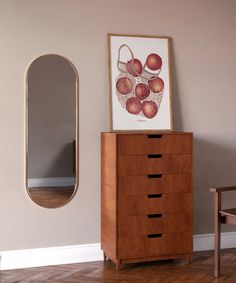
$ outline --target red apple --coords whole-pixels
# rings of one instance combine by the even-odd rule
[[[146,64],[149,69],[155,71],[161,68],[162,64],[162,60],[161,58],[158,54],[152,53],[153,54],[149,54],[146,60]]]
[[[140,83],[136,85],[135,90],[135,95],[141,100],[143,100],[148,97],[150,93],[150,89],[149,86],[143,83]]]
[[[132,60],[132,59],[128,61],[126,65],[126,68],[129,74],[135,77],[138,77],[142,72],[142,65],[140,61],[141,60],[136,59]]]
[[[133,87],[133,83],[132,82],[129,78],[125,77],[121,77],[117,82],[116,85],[116,89],[117,87],[118,92],[124,95],[125,95],[131,92]]]
[[[143,113],[146,117],[150,119],[156,116],[158,110],[157,105],[154,101],[144,101],[142,104],[141,108]]]
[[[138,114],[141,110],[141,101],[136,97],[130,97],[126,102],[126,108],[129,113],[134,114]]]
[[[153,93],[158,93],[162,91],[164,87],[164,82],[161,78],[157,77],[152,77],[149,81],[148,79],[148,84],[150,88]]]

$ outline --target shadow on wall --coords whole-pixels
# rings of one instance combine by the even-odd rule
[[[173,121],[173,129],[177,131],[183,131],[182,115],[180,105],[180,98],[178,84],[177,72],[176,67],[174,53],[174,48],[173,43],[174,42],[170,41],[170,64],[171,72],[172,92],[172,101]]]
[[[223,141],[218,139],[214,143],[206,140],[207,139],[194,138],[194,173],[194,223],[195,225],[194,234],[200,234],[213,233],[213,210],[214,206],[213,199],[213,194],[209,192],[209,187],[232,186],[236,185],[236,146],[233,148],[223,144]],[[236,193],[230,192],[225,195],[223,193],[223,207],[225,208],[236,207]],[[230,229],[229,225],[225,225],[224,231],[231,231],[235,230],[235,226]]]
[[[236,147],[229,146],[227,146],[223,140],[218,138],[215,142],[204,139],[194,136],[194,234],[202,234],[213,233],[213,195],[209,191],[209,187],[220,186],[236,185]],[[184,131],[183,126],[183,121],[181,109],[181,103],[178,83],[178,79],[175,61],[173,42],[171,40],[170,45],[171,71],[172,89],[172,100],[173,122],[173,128],[177,131]],[[236,192],[230,192],[225,195],[223,193],[223,204],[224,208],[236,207]],[[235,226],[224,225],[223,231],[231,231],[235,230]]]
[[[48,169],[47,176],[44,176],[49,178],[51,177],[53,178],[56,177],[73,177],[75,176],[74,171],[74,151],[73,142],[63,145],[56,159],[52,160],[51,165]]]

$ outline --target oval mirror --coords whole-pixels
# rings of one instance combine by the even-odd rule
[[[54,208],[62,206],[69,202],[75,194],[78,184],[78,124],[77,120],[78,114],[78,75],[76,70],[72,63],[64,57],[52,54],[48,54],[39,57],[32,62],[28,69],[26,79],[26,185],[27,191],[31,199],[37,204],[43,207]]]

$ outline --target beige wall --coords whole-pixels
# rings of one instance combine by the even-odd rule
[[[235,115],[236,95],[235,91],[236,73],[236,32],[236,0],[122,0],[118,1],[106,0],[60,0],[54,1],[14,0],[0,0],[0,52],[1,56],[0,73],[0,127],[1,131],[0,164],[0,207],[1,223],[0,250],[92,243],[99,241],[100,217],[100,132],[108,129],[108,90],[106,48],[106,32],[157,35],[169,35],[174,39],[171,53],[173,64],[173,96],[174,126],[176,130],[194,131],[195,137],[195,191],[194,195],[195,217],[195,234],[213,232],[212,213],[212,196],[208,192],[208,186],[236,184],[236,146]],[[59,53],[71,60],[79,71],[80,81],[80,176],[79,192],[67,206],[57,209],[44,209],[31,202],[24,189],[24,77],[27,67],[31,60],[43,53]],[[225,199],[227,206],[235,204],[235,199],[229,197]]]
[[[28,178],[35,178],[73,177],[73,140],[75,140],[76,128],[76,74],[73,68],[65,58],[53,55],[41,57],[32,63],[28,71],[28,153]]]

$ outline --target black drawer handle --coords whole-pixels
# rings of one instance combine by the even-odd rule
[[[148,194],[147,197],[150,198],[161,198],[162,196],[162,194]]]
[[[147,135],[149,137],[147,138],[153,139],[153,138],[157,139],[158,138],[162,138],[162,134],[151,134]]]
[[[147,177],[150,178],[161,178],[162,176],[162,174],[148,174]]]
[[[148,157],[149,158],[162,158],[162,154],[151,154],[147,155]]]
[[[150,218],[161,218],[162,216],[162,214],[148,214],[147,217]]]
[[[149,238],[158,238],[162,237],[162,234],[150,234],[146,236]]]

